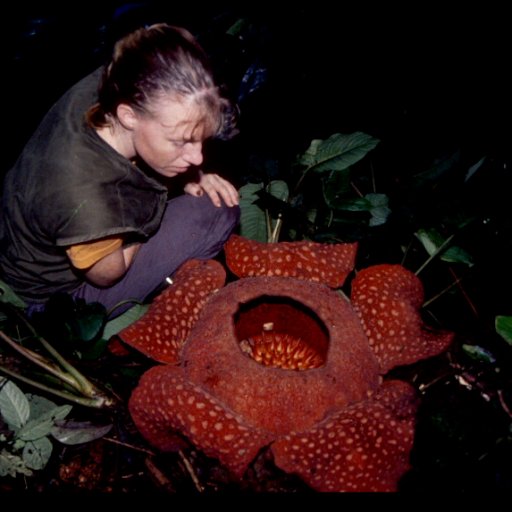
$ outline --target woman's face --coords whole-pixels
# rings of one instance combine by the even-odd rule
[[[199,166],[203,160],[202,149],[203,141],[212,134],[207,132],[206,123],[202,110],[192,97],[181,98],[177,101],[176,96],[161,96],[151,102],[151,113],[136,113],[136,121],[132,133],[132,143],[136,154],[158,173],[167,177],[172,177],[185,172],[192,166]]]

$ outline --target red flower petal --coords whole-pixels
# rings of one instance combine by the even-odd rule
[[[381,393],[366,401],[349,406],[329,417],[308,432],[289,435],[275,442],[270,449],[274,453],[276,465],[285,471],[298,474],[305,482],[316,490],[328,492],[372,492],[395,491],[400,478],[409,468],[409,452],[412,447],[414,430],[414,394],[412,388],[403,382],[393,383],[389,382]]]
[[[165,363],[177,363],[179,354],[191,328],[198,318],[200,312],[210,295],[224,285],[226,275],[224,269],[220,263],[214,260],[190,260],[179,268],[173,277],[173,284],[156,297],[145,315],[122,331],[117,335],[126,343],[154,360]]]
[[[450,332],[430,330],[424,323],[418,310],[423,302],[423,287],[419,278],[402,266],[385,264],[374,266],[361,270],[354,279],[352,284],[351,299],[355,309],[359,314],[371,346],[378,360],[383,374],[395,366],[410,364],[438,354],[445,350],[452,341],[454,334]]]
[[[260,449],[274,438],[267,433],[247,426],[236,414],[228,411],[217,400],[200,388],[184,380],[182,369],[172,366],[158,366],[152,368],[142,376],[138,386],[133,392],[129,402],[129,410],[136,425],[143,436],[153,445],[165,451],[174,451],[183,447],[182,434],[207,455],[218,459],[237,476],[241,477]]]
[[[225,245],[226,262],[231,271],[239,277],[271,276],[293,277],[322,283],[334,288],[338,288],[342,286],[345,280],[354,267],[358,243],[325,244],[306,241],[293,242],[263,243],[247,239],[238,235],[232,235]]]

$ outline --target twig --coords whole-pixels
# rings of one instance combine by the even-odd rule
[[[111,438],[107,437],[103,437],[104,440],[111,443],[119,445],[132,450],[141,452],[153,457],[155,453],[147,449],[143,448],[127,443]]]
[[[355,182],[351,181],[350,184],[354,190],[358,195],[361,199],[363,196],[363,195],[354,183]]]
[[[435,384],[436,384],[440,381],[453,376],[453,372],[448,372],[446,373],[441,375],[429,382],[424,384],[420,384],[418,388],[420,392],[424,392],[430,387]]]
[[[456,280],[454,284],[458,285],[458,287],[464,298],[468,304],[475,317],[478,319],[479,317],[478,311],[467,293],[464,288],[460,285],[459,284],[462,279],[463,278],[458,278],[455,272],[452,267],[448,267],[451,274]]]
[[[204,490],[190,462],[185,456],[181,450],[179,452],[180,457],[182,460],[198,492],[202,493]]]
[[[415,273],[416,277],[431,261],[447,247],[452,240],[456,234],[452,234],[438,247],[436,251],[435,250],[431,256],[425,261]]]
[[[422,308],[426,308],[426,307],[446,293],[452,288],[458,284],[463,278],[459,278],[454,282],[452,283],[434,296],[428,300],[423,303]]]
[[[148,470],[151,474],[156,480],[159,486],[163,487],[165,489],[169,492],[175,493],[176,490],[169,479],[156,465],[149,456],[145,460],[145,465]]]
[[[414,241],[412,238],[409,243],[404,252],[403,259],[402,257],[401,265],[404,266],[406,258],[411,248]]]
[[[503,395],[503,390],[498,390],[497,394],[498,394],[499,401],[501,405],[504,410],[508,415],[508,416],[512,418],[512,411],[508,406],[505,401]]]

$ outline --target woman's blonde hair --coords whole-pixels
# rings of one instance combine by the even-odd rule
[[[163,94],[174,94],[178,97],[194,96],[195,101],[202,107],[208,125],[214,127],[212,136],[223,139],[229,139],[236,131],[237,108],[230,100],[223,96],[215,82],[213,73],[207,55],[194,38],[186,29],[165,24],[158,24],[145,28],[141,28],[120,39],[114,47],[111,62],[105,67],[98,95],[98,101],[87,113],[87,120],[90,126],[98,128],[110,125],[109,117],[116,117],[117,108],[121,103],[129,105],[140,113],[150,113],[151,100]]]

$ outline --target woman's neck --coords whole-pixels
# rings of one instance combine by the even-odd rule
[[[114,120],[110,120],[109,124],[100,128],[96,128],[97,134],[108,144],[115,150],[127,159],[131,159],[135,157],[136,153],[134,149],[130,131],[125,129],[122,125]]]

